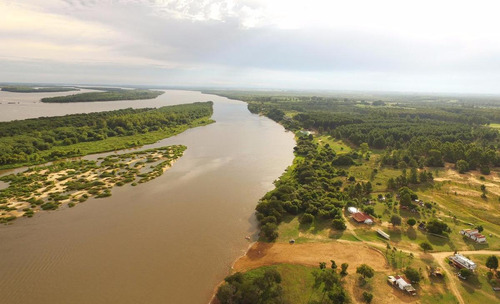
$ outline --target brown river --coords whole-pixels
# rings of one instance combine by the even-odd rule
[[[71,209],[67,208],[49,212],[40,212],[30,219],[20,218],[11,225],[0,225],[0,303],[208,303],[216,285],[229,273],[232,262],[246,251],[249,243],[244,236],[251,235],[255,240],[256,228],[254,210],[259,198],[273,187],[272,183],[292,163],[294,142],[293,135],[271,120],[249,113],[245,103],[191,91],[168,91],[154,100],[61,104],[44,104],[37,102],[40,97],[73,94],[69,93],[38,93],[30,94],[0,92],[0,120],[7,120],[109,110],[131,107],[150,107],[210,100],[214,101],[214,124],[193,129],[144,148],[183,143],[188,147],[184,155],[161,177],[136,187],[129,186],[114,188],[111,197],[104,199],[92,199]]]

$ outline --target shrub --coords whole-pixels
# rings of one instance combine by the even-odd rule
[[[422,242],[420,245],[420,246],[424,251],[425,252],[430,251],[428,250],[433,250],[433,246],[427,242]]]
[[[373,294],[370,293],[365,291],[364,293],[363,291],[363,300],[367,303],[371,303],[373,299]]]

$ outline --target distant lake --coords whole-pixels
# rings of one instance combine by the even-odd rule
[[[168,91],[154,100],[123,101],[68,104],[44,104],[33,100],[41,97],[66,95],[75,92],[27,94],[0,92],[0,120],[24,119],[30,117],[62,115],[72,113],[103,111],[131,107],[153,107],[210,100],[214,101],[214,124],[189,130],[179,135],[142,148],[184,143],[188,148],[184,155],[162,176],[150,182],[133,187],[126,186],[113,189],[111,198],[91,200],[70,209],[37,213],[32,219],[17,219],[13,225],[0,225],[0,302],[5,303],[207,303],[215,287],[229,272],[231,263],[246,250],[249,244],[243,237],[257,233],[254,209],[260,197],[274,187],[272,183],[292,163],[294,142],[292,133],[267,118],[249,113],[245,103],[216,96],[187,91]],[[20,104],[6,104],[11,98]]]

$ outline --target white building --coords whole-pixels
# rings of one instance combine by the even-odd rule
[[[473,271],[476,269],[477,265],[469,259],[462,255],[457,253],[457,254],[454,255],[449,257],[449,260],[458,268],[466,268],[472,271]]]
[[[416,295],[416,291],[411,284],[411,283],[406,280],[403,276],[399,275],[395,276],[388,276],[388,281],[391,285],[396,287],[400,289],[401,290],[405,291],[412,295]]]

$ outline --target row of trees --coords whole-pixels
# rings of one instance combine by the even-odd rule
[[[497,151],[500,139],[498,130],[485,126],[491,122],[500,122],[500,112],[490,108],[480,108],[463,105],[442,105],[438,107],[423,103],[407,102],[404,107],[379,106],[375,107],[360,107],[359,103],[331,98],[293,97],[274,96],[265,100],[259,97],[248,103],[249,110],[255,113],[263,113],[292,130],[304,129],[314,129],[324,134],[329,134],[337,138],[346,140],[356,145],[367,144],[371,148],[387,150],[382,159],[382,164],[400,169],[425,166],[440,167],[446,162],[454,163],[461,172],[478,169],[484,174],[488,174],[492,166],[500,166],[500,155]],[[292,117],[285,115],[286,112],[297,113]]]
[[[273,240],[277,237],[277,227],[286,214],[300,215],[300,223],[305,224],[311,223],[315,218],[331,220],[336,229],[346,229],[342,215],[342,209],[350,197],[348,193],[341,191],[342,182],[337,177],[346,176],[346,171],[333,165],[338,158],[330,146],[319,147],[310,136],[303,136],[297,139],[296,155],[304,157],[296,164],[294,169],[286,173],[275,184],[276,188],[265,195],[256,207],[256,214],[261,227],[261,236],[266,239]],[[357,188],[363,189],[360,183]],[[364,189],[366,190],[366,183]]]
[[[104,92],[95,92],[81,93],[72,95],[64,96],[50,97],[42,98],[41,101],[47,103],[58,103],[81,102],[108,101],[125,100],[151,99],[155,98],[164,93],[163,91],[142,90],[138,89],[131,90],[119,89],[113,90],[108,90]]]

